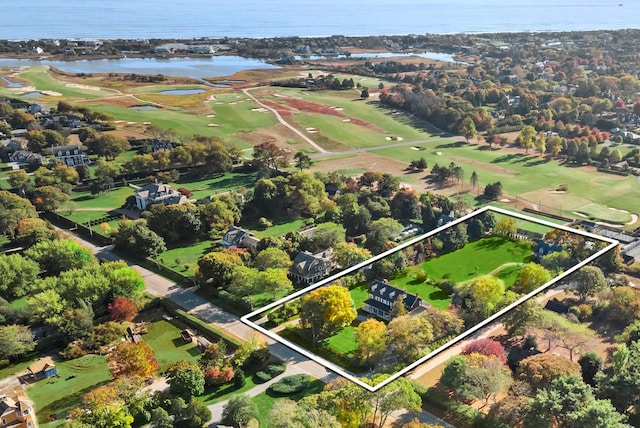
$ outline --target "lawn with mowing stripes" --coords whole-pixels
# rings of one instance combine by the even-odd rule
[[[56,427],[62,425],[65,421],[67,412],[77,407],[84,395],[96,387],[108,383],[112,379],[105,356],[91,354],[73,360],[56,362],[58,376],[38,381],[28,388],[27,393],[30,399],[34,401],[40,427]],[[55,422],[48,422],[51,414],[58,418]]]

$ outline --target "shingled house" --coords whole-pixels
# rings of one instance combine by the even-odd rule
[[[222,239],[221,243],[224,248],[243,248],[251,251],[255,251],[257,244],[261,241],[254,234],[240,227],[234,226],[230,226]]]
[[[422,307],[428,307],[428,303],[422,301],[420,297],[409,293],[404,290],[395,287],[385,282],[378,280],[374,280],[369,289],[369,297],[364,303],[363,310],[371,314],[388,321],[391,319],[391,311],[394,303],[398,298],[402,296],[405,309],[410,313]]]
[[[130,186],[136,189],[135,195],[136,205],[140,210],[145,210],[150,205],[160,203],[167,205],[181,204],[189,201],[187,198],[169,185],[156,182],[147,184],[141,187],[130,184]]]
[[[330,249],[313,254],[307,251],[299,252],[294,259],[292,267],[290,271],[290,276],[299,283],[310,284],[314,283],[328,275],[334,267],[332,257],[332,249]]]
[[[82,149],[80,145],[67,145],[65,146],[56,146],[52,147],[52,152],[54,156],[55,160],[59,160],[65,165],[71,167],[75,167],[79,165],[89,165],[90,161],[89,156],[83,153]]]

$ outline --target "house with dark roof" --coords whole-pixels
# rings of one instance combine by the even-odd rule
[[[261,241],[254,234],[242,228],[235,226],[231,226],[227,231],[223,237],[221,243],[224,248],[243,248],[251,251],[255,251],[257,244]]]
[[[364,303],[363,310],[371,314],[388,321],[391,319],[391,313],[394,302],[399,298],[403,299],[404,306],[408,313],[412,313],[420,308],[424,308],[428,307],[428,303],[422,301],[420,297],[409,293],[404,290],[395,287],[383,281],[378,280],[374,280],[370,286],[369,291],[369,297]]]
[[[152,152],[157,152],[161,150],[166,150],[171,151],[173,150],[173,146],[171,142],[169,141],[158,140],[154,140],[153,142],[152,140],[151,146]]]
[[[57,375],[57,370],[54,362],[51,357],[44,357],[35,362],[28,367],[27,370],[31,378],[37,381],[38,380],[51,377]]]
[[[42,165],[43,161],[43,157],[39,154],[26,150],[17,150],[9,155],[9,162],[15,162],[19,164]]]
[[[290,276],[297,282],[307,284],[312,284],[329,275],[334,266],[333,260],[332,249],[329,249],[313,254],[307,251],[299,252],[294,259],[290,272]]]
[[[83,153],[80,144],[76,145],[56,146],[52,147],[52,152],[54,156],[55,160],[59,160],[65,165],[71,167],[75,167],[79,165],[89,165],[90,163],[89,156]]]
[[[532,257],[535,262],[540,262],[543,257],[554,252],[560,252],[564,249],[559,245],[555,243],[547,242],[543,240],[539,240],[534,248],[533,256]]]
[[[169,185],[155,182],[147,184],[144,186],[137,186],[130,184],[130,186],[136,189],[135,195],[136,205],[140,210],[145,210],[149,205],[160,203],[167,205],[173,205],[188,202],[187,198]]]

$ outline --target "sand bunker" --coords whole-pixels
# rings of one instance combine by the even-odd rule
[[[437,157],[438,156],[441,156],[442,154],[442,152],[436,152]]]
[[[211,127],[219,127],[219,124],[211,123],[210,123],[206,126]]]
[[[503,202],[507,203],[512,201],[511,200],[506,198],[501,199],[498,201]]]
[[[65,87],[73,88],[89,90],[96,91],[100,91],[101,89],[100,87],[85,85],[81,84],[69,83],[65,85],[67,86]]]
[[[143,125],[151,125],[151,122],[143,122]]]
[[[386,137],[384,138],[388,141],[391,141],[392,139],[392,137]]]
[[[343,119],[342,122],[351,122],[351,119]]]
[[[217,116],[214,114],[210,114],[206,115],[207,118],[211,118]]]
[[[256,112],[265,112],[269,111],[265,108],[261,107],[262,108],[252,108],[251,111]]]
[[[397,137],[397,139],[396,137],[397,141],[403,141],[403,137]]]

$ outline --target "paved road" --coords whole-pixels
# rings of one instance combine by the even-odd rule
[[[67,231],[61,230],[92,250],[96,257],[113,261],[122,259],[139,272],[145,281],[147,291],[151,294],[167,298],[191,313],[224,329],[229,333],[241,338],[247,339],[258,333],[240,321],[239,317],[228,313],[195,294],[197,287],[183,288],[174,282],[151,271],[129,260],[123,259],[112,252],[113,246],[99,247]],[[295,351],[266,337],[271,354],[288,364],[284,374],[277,377],[273,382],[284,376],[304,373],[326,382],[336,379],[337,375],[316,362],[312,361]],[[398,412],[393,415],[403,421],[409,421],[416,417],[433,424],[455,428],[425,411],[418,414],[403,412]],[[225,401],[208,406],[212,412],[211,426],[215,427],[220,420]],[[249,396],[255,396],[265,391],[272,381],[259,385],[246,392]],[[153,389],[161,389],[166,387],[166,383],[158,382],[153,385]]]

